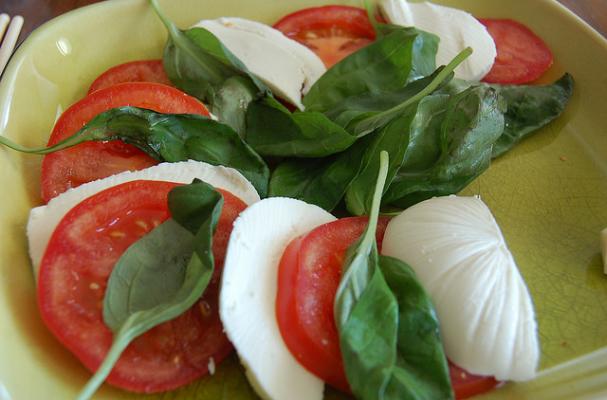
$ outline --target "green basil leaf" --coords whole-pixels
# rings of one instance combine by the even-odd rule
[[[179,316],[193,305],[202,295],[211,279],[214,269],[214,259],[212,251],[212,242],[223,204],[223,196],[212,187],[204,182],[196,181],[190,185],[174,188],[169,195],[169,208],[177,220],[168,220],[128,248],[118,261],[109,278],[104,300],[104,321],[115,333],[112,345],[103,362],[79,395],[77,399],[88,399],[105,379],[127,346],[137,337],[158,325]],[[181,226],[180,222],[185,222],[187,226]]]
[[[369,142],[368,138],[363,138],[357,142],[344,152],[320,159],[302,159],[288,160],[278,165],[272,174],[269,187],[269,197],[289,197],[302,200],[308,203],[316,205],[329,211],[333,210],[341,200],[351,182],[356,176],[361,168],[366,147]]]
[[[535,132],[561,115],[573,94],[574,81],[570,74],[566,74],[553,84],[540,86],[536,85],[523,86],[519,85],[500,86],[492,85],[506,102],[507,108],[505,115],[505,130],[493,147],[493,158],[497,157],[508,151],[524,138]]]
[[[265,98],[250,105],[247,112],[247,126],[246,141],[260,154],[266,156],[293,157],[325,157],[343,151],[349,147],[356,141],[356,137],[352,136],[341,127],[330,120],[324,114],[316,112],[296,112],[292,114],[273,98]]]
[[[379,38],[373,43],[347,57],[328,70],[312,87],[302,101],[308,111],[317,111],[324,112],[333,108],[347,98],[369,92],[374,94],[397,89],[406,85],[409,81],[431,74],[435,69],[435,58],[438,45],[438,38],[434,35],[411,28],[400,28],[383,37]]]
[[[442,112],[438,110],[429,116],[427,127],[423,133],[411,138],[402,166],[394,178],[384,196],[384,204],[405,208],[430,197],[457,193],[489,167],[493,145],[503,132],[504,126],[503,107],[495,90],[489,87],[478,86],[466,90],[450,97]]]
[[[161,12],[156,0],[150,0],[151,4],[168,31],[169,35],[164,51],[163,64],[169,78],[176,87],[204,101],[221,121],[225,122],[242,135],[244,134],[244,121],[246,109],[251,100],[271,93],[269,89],[231,52],[209,31],[201,27],[197,27],[182,31]]]
[[[500,96],[506,107],[505,118],[505,127],[503,133],[493,147],[493,158],[497,158],[508,151],[521,141],[560,116],[565,109],[573,93],[574,81],[570,74],[566,73],[554,83],[546,85],[506,85],[474,83],[456,79],[452,80],[442,91],[451,94],[459,93],[471,87],[480,86],[493,88]]]
[[[466,48],[461,52],[446,66],[438,71],[430,82],[417,93],[400,104],[393,107],[387,110],[375,113],[365,113],[352,119],[348,124],[346,129],[356,136],[360,137],[384,126],[397,117],[412,104],[431,94],[442,86],[452,78],[454,69],[473,53],[471,48]]]
[[[372,142],[366,150],[364,166],[348,188],[345,199],[348,211],[356,215],[368,215],[372,207],[373,194],[369,189],[375,183],[379,169],[379,159],[381,151],[387,151],[389,155],[389,164],[386,182],[384,191],[386,191],[403,164],[407,155],[412,155],[408,150],[410,141],[417,142],[426,135],[432,121],[436,115],[444,110],[449,98],[445,95],[432,95],[411,106],[402,115],[374,134]]]
[[[398,260],[379,256],[375,236],[382,194],[389,167],[389,154],[384,151],[379,154],[380,163],[368,226],[362,236],[348,251],[334,305],[334,311],[346,376],[356,397],[364,400],[421,399],[453,399],[450,382],[448,365],[440,339],[438,321],[431,302],[409,267]]]
[[[380,255],[379,261],[381,270],[386,282],[398,302],[398,330],[397,343],[398,355],[396,365],[392,372],[392,376],[385,390],[383,399],[401,399],[405,398],[426,399],[447,399],[453,397],[448,364],[441,340],[438,317],[429,296],[419,282],[411,267],[397,259]]]
[[[419,93],[430,84],[443,69],[443,66],[435,71],[432,75],[416,80],[397,90],[388,91],[377,94],[366,93],[348,98],[334,108],[324,113],[327,117],[343,127],[347,127],[354,119],[363,115],[374,115],[377,113],[388,110],[403,103]],[[436,90],[440,90],[451,81],[452,76],[442,82],[444,83]]]
[[[132,107],[122,107],[107,111],[98,115],[72,136],[48,148],[29,149],[19,146],[0,137],[0,142],[19,151],[38,154],[47,154],[89,141],[100,141],[119,140],[137,147],[157,160],[171,162],[184,161],[189,159],[206,162],[213,165],[222,165],[236,169],[252,183],[262,197],[266,197],[269,178],[269,170],[262,158],[241,139],[235,131],[228,126],[199,115],[183,114],[163,114],[148,110]]]

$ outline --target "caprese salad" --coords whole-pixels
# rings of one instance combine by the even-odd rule
[[[256,393],[264,399],[322,399],[325,384],[360,399],[432,399],[465,398],[494,388],[501,381],[523,381],[535,377],[540,353],[533,303],[494,217],[480,198],[454,196],[489,167],[491,161],[561,114],[573,92],[573,79],[568,73],[551,85],[525,85],[538,79],[552,64],[552,52],[530,29],[512,20],[478,19],[464,11],[424,2],[382,0],[377,10],[335,5],[305,9],[283,17],[272,27],[255,21],[230,17],[201,21],[185,31],[178,28],[150,1],[169,33],[162,60],[141,60],[113,67],[93,81],[87,95],[60,115],[45,148],[28,149],[0,137],[0,143],[16,150],[44,155],[41,176],[43,205],[31,211],[27,232],[42,318],[55,337],[95,374],[77,398],[88,399],[103,382],[134,392],[153,393],[175,389],[213,372],[234,348]]]

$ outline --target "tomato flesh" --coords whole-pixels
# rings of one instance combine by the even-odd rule
[[[456,399],[460,400],[468,398],[491,390],[500,383],[490,376],[480,376],[471,374],[461,368],[450,362],[449,361],[450,376]]]
[[[140,170],[159,163],[157,161],[135,147],[119,141],[109,142],[88,142],[44,156],[42,164],[41,183],[42,198],[46,202],[70,188],[128,170]],[[196,99],[172,87],[156,83],[133,82],[120,84],[96,91],[68,108],[57,121],[48,142],[48,147],[74,134],[95,116],[110,109],[123,106],[132,106],[150,109],[162,113],[182,113],[208,115],[208,111],[204,105]]]
[[[86,199],[68,212],[55,229],[41,263],[38,288],[38,303],[44,322],[61,343],[75,355],[91,372],[97,369],[111,346],[113,335],[103,322],[102,310],[107,281],[117,260],[130,245],[168,218],[167,193],[178,184],[153,181],[132,181],[110,188]],[[247,207],[242,201],[229,193],[223,191],[224,205],[213,244],[216,274],[201,299],[182,315],[156,327],[133,341],[124,352],[107,379],[108,383],[131,391],[149,393],[170,390],[188,383],[207,373],[210,362],[219,363],[231,352],[232,347],[223,330],[218,313],[218,286],[229,234],[236,216]]]
[[[344,392],[350,391],[345,375],[334,318],[333,307],[334,299],[341,276],[342,263],[347,249],[363,234],[369,219],[363,216],[342,219],[320,226],[306,235],[291,242],[284,253],[279,266],[278,287],[276,306],[278,325],[286,345],[297,360],[307,369],[332,386]],[[380,248],[388,219],[380,218],[377,231],[377,241]]]
[[[366,46],[375,40],[375,32],[365,10],[355,7],[331,5],[304,9],[288,15],[279,20],[274,26],[288,37],[303,44],[315,52],[328,68],[355,51]]]
[[[524,25],[516,21],[508,19],[480,19],[494,40],[497,51],[497,56],[490,72],[482,80],[486,82],[504,84],[523,84],[537,80],[549,69],[553,62],[553,54],[541,38]]]
[[[162,60],[139,60],[118,65],[111,68],[100,75],[91,85],[89,89],[88,94],[117,84],[131,82],[153,82],[168,85],[172,85],[163,67]]]

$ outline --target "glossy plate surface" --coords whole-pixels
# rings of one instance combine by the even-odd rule
[[[543,80],[550,82],[568,70],[576,80],[575,96],[563,117],[495,162],[487,172],[465,190],[465,194],[480,194],[494,212],[533,296],[536,307],[542,346],[542,369],[550,368],[585,354],[607,347],[607,277],[602,273],[599,234],[607,225],[607,113],[605,109],[607,88],[607,41],[553,0],[516,0],[505,2],[474,0],[444,0],[438,2],[466,9],[480,17],[514,18],[528,25],[545,40],[554,52],[556,64]],[[44,145],[57,114],[84,95],[93,78],[112,65],[136,59],[160,57],[166,34],[145,0],[117,0],[97,4],[66,14],[44,25],[31,35],[16,53],[0,83],[0,133],[27,146]],[[26,156],[0,148],[0,370],[0,399],[73,398],[90,375],[43,327],[37,311],[34,284],[27,253],[25,226],[29,209],[39,203],[39,157]],[[165,0],[160,3],[169,15],[180,27],[186,27],[203,18],[239,16],[270,23],[287,13],[304,7],[330,3],[321,1],[297,0],[285,2],[226,0]],[[193,384],[179,391],[148,398],[177,399],[255,399],[234,359],[220,367],[215,376]],[[591,360],[565,370],[565,375],[576,369],[586,380],[574,377],[549,398],[556,398],[565,394],[594,396],[607,390],[607,355],[597,352]],[[533,384],[510,385],[488,396],[494,398],[538,398],[548,396],[541,385],[553,386],[548,380]],[[96,395],[101,399],[122,399],[139,397],[105,385]],[[327,398],[339,397],[329,392]]]

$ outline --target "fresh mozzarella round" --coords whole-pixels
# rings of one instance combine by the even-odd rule
[[[250,182],[234,169],[221,166],[215,166],[201,162],[190,160],[185,162],[164,163],[142,170],[125,172],[102,179],[87,183],[67,191],[52,199],[47,205],[38,207],[31,210],[27,226],[27,233],[29,244],[29,250],[34,270],[34,275],[37,279],[39,265],[49,240],[55,228],[67,212],[83,200],[110,187],[127,182],[137,180],[146,180],[167,181],[181,183],[190,183],[196,178],[208,183],[213,186],[230,192],[247,204],[255,203],[260,199],[258,194]]]
[[[479,81],[489,72],[497,55],[495,43],[483,24],[470,14],[461,10],[425,2],[414,3],[403,0],[383,0],[380,4],[381,10],[391,23],[406,26],[412,26],[422,30],[436,34],[440,38],[440,42],[437,57],[437,65],[446,65],[460,52],[469,46],[474,50],[473,54],[455,70],[455,77],[470,81]]]
[[[336,220],[332,215],[320,208],[295,199],[283,198],[269,198],[256,203],[243,212],[235,222],[225,258],[220,295],[220,315],[226,334],[234,345],[245,368],[248,379],[259,395],[265,399],[314,400],[323,398],[323,382],[300,365],[287,348],[282,338],[276,318],[276,299],[279,262],[286,247],[295,238],[308,232],[318,226]]]
[[[447,357],[456,364],[474,374],[495,376],[499,380],[511,380],[520,381],[532,379],[536,372],[540,353],[535,316],[531,297],[495,220],[487,206],[477,197],[448,196],[427,200],[410,208],[389,222],[383,241],[383,254],[400,259],[411,266],[430,295],[437,310]]]
[[[305,46],[287,37],[281,32],[267,25],[254,21],[238,18],[223,18],[212,20],[202,20],[193,27],[201,27],[210,31],[233,53],[243,62],[250,71],[271,88],[274,93],[302,109],[304,108],[301,101],[302,95],[307,93],[314,82],[324,73],[326,69],[323,63],[317,55]]]

